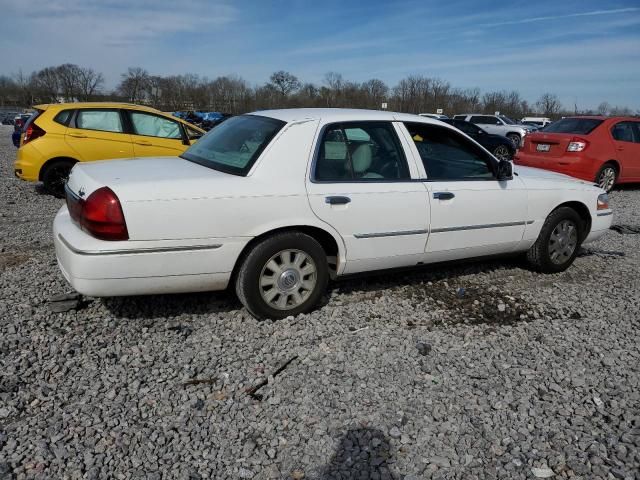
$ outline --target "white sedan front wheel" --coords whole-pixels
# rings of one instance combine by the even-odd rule
[[[329,276],[326,255],[321,245],[313,238],[301,232],[285,232],[268,237],[254,246],[241,264],[236,281],[236,292],[241,302],[253,316],[259,319],[277,319],[308,312],[316,306],[325,290]]]

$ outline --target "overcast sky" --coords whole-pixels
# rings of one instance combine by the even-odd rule
[[[107,88],[113,88],[128,66],[142,66],[154,74],[196,73],[211,78],[227,74],[238,74],[253,84],[264,83],[273,71],[284,69],[297,75],[301,80],[320,83],[326,71],[337,71],[349,80],[362,81],[376,76],[391,85],[411,73],[443,78],[458,87],[479,87],[483,90],[516,89],[531,102],[547,91],[558,93],[565,106],[594,107],[603,101],[640,110],[640,0],[601,1],[589,0],[528,0],[524,1],[430,0],[413,1],[287,0],[257,1],[231,0],[0,0],[0,75],[32,70],[68,62],[91,67],[105,74]]]

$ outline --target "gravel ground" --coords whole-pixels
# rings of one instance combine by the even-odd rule
[[[255,478],[332,479],[343,478],[418,479],[535,478],[640,479],[640,235],[612,233],[586,247],[571,269],[561,274],[545,276],[528,272],[512,259],[350,280],[332,285],[326,305],[312,314],[275,322],[256,322],[228,294],[199,294],[99,300],[86,298],[69,312],[54,313],[51,297],[70,291],[55,263],[51,233],[52,218],[62,203],[12,176],[14,153],[6,126],[0,134],[0,479],[150,478],[155,479]],[[640,226],[640,187],[614,191],[615,223]],[[268,383],[251,396],[245,391],[267,376]],[[271,375],[280,365],[290,361],[279,375]]]

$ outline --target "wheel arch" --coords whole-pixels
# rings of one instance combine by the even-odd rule
[[[327,229],[314,225],[307,225],[301,224],[296,225],[277,227],[268,229],[253,238],[245,245],[237,259],[234,266],[231,277],[230,285],[233,285],[239,269],[246,257],[254,246],[269,237],[277,234],[289,232],[300,232],[308,235],[320,243],[327,256],[331,279],[335,278],[344,266],[345,252],[345,247],[341,238]]]
[[[587,206],[583,203],[576,200],[565,202],[557,206],[551,213],[563,207],[567,207],[573,209],[580,217],[584,223],[584,227],[582,232],[582,238],[580,239],[581,243],[588,235],[591,230],[592,220],[591,212]]]
[[[43,174],[50,165],[58,161],[70,161],[74,163],[74,164],[80,161],[71,157],[63,156],[57,156],[49,159],[40,167],[38,174],[38,180],[41,181],[43,180]]]
[[[596,175],[598,174],[603,167],[609,164],[610,164],[615,167],[618,175],[618,177],[621,173],[622,168],[619,161],[615,159],[609,159],[601,164]]]

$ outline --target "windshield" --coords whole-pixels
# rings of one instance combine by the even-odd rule
[[[517,123],[508,117],[504,115],[500,115],[499,119],[500,118],[507,124],[512,125],[516,125]]]
[[[546,133],[548,132],[553,133],[585,134],[589,134],[603,122],[599,119],[579,118],[564,118],[545,127],[542,131]]]
[[[245,115],[230,118],[213,129],[183,153],[181,157],[185,159],[219,171],[232,174],[245,176],[259,156],[269,143],[282,128],[286,122],[270,118],[253,115]]]

